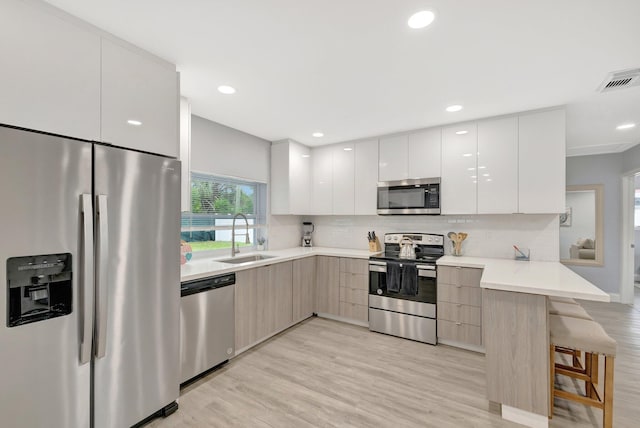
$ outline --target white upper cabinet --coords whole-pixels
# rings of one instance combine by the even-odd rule
[[[329,215],[333,214],[333,152],[334,150],[332,146],[323,146],[314,148],[311,153],[312,165],[312,194],[311,213],[317,215]]]
[[[384,182],[389,181],[404,180],[409,178],[408,163],[409,144],[407,135],[380,138],[379,143],[379,158],[378,181]]]
[[[354,196],[355,174],[355,155],[353,143],[345,143],[331,146],[332,148],[332,214],[339,215],[354,215]]]
[[[354,214],[359,215],[376,215],[377,211],[378,151],[378,140],[359,141],[355,145],[355,172],[354,205]]]
[[[477,174],[470,174],[477,176],[477,188],[478,214],[514,213],[518,212],[518,117],[510,117],[478,122],[478,147]]]
[[[100,134],[100,37],[61,18],[53,15],[42,6],[20,0],[3,0],[0,15],[0,56],[2,63],[0,70],[0,123],[90,140],[99,140]]]
[[[441,175],[441,128],[435,128],[408,135],[408,179],[440,177]]]
[[[271,197],[271,213],[276,215],[299,214],[309,214],[310,210],[311,176],[311,149],[291,140],[287,141],[274,143],[271,148],[271,177],[270,181]]]
[[[175,67],[149,56],[136,52],[109,40],[102,39],[102,98],[101,103],[102,115],[101,140],[119,146],[178,158],[179,150],[178,123],[179,94],[178,79]]]
[[[519,115],[519,212],[526,213],[563,213],[565,209],[566,176],[565,172],[566,158],[565,113],[564,109],[559,109]]]
[[[442,166],[441,189],[441,214],[475,214],[477,210],[477,176],[476,172],[477,162],[477,125],[473,123],[463,123],[442,129]]]

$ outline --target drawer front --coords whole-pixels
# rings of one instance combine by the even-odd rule
[[[353,303],[366,306],[368,305],[368,291],[366,290],[357,289],[344,287],[340,287],[340,302]]]
[[[442,320],[438,320],[437,324],[438,338],[448,340],[465,343],[478,346],[482,346],[482,329],[478,326]]]
[[[481,326],[481,308],[476,306],[462,305],[464,304],[438,301],[437,308],[437,316],[438,320],[444,320],[463,323],[477,326]]]
[[[438,266],[438,283],[471,287],[480,287],[480,281],[483,270],[478,268],[455,267],[449,266]]]
[[[363,290],[368,292],[369,287],[368,282],[368,274],[361,274],[344,272],[340,272],[340,286],[343,287],[358,289]]]
[[[462,304],[480,307],[482,302],[481,299],[481,288],[477,287],[472,287],[458,286],[447,284],[439,284],[437,286],[437,297],[438,301],[453,303],[460,303]]]
[[[340,272],[356,273],[354,274],[368,275],[368,259],[340,258]]]
[[[352,319],[364,322],[368,322],[368,306],[356,304],[354,303],[340,302],[340,316],[346,318]]]

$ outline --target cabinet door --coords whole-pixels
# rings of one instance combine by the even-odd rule
[[[332,154],[333,148],[329,146],[314,148],[311,155],[312,163],[312,174],[313,178],[312,189],[312,210],[311,214],[320,215],[331,215],[333,212],[332,178],[333,172],[333,159]]]
[[[310,213],[311,193],[311,160],[310,156],[311,150],[307,147],[297,143],[289,142],[289,165],[288,176],[289,184],[288,188],[289,214],[305,215]]]
[[[441,128],[435,128],[408,135],[408,178],[428,178],[441,176]]]
[[[318,256],[316,263],[316,312],[336,315],[340,314],[339,299],[340,280],[339,275],[339,258],[335,257]]]
[[[477,148],[477,125],[473,123],[465,123],[442,129],[442,154],[441,208],[442,214],[475,214],[477,210],[477,176],[476,172]]]
[[[313,315],[314,310],[316,270],[316,257],[309,257],[293,261],[293,322],[301,321]]]
[[[292,293],[292,286],[293,282],[292,273],[292,262],[283,262],[269,266],[269,288],[272,294],[269,298],[274,299],[274,311],[270,315],[275,320],[273,321],[274,329],[269,333],[274,333],[290,326],[293,322],[292,307],[293,298]]]
[[[257,269],[251,269],[236,272],[235,299],[235,349],[240,350],[255,343],[258,339],[257,329],[258,325],[258,321],[257,316],[258,312],[257,279]]]
[[[177,73],[174,68],[103,38],[102,43],[102,90],[101,107],[102,117],[101,140],[119,146],[173,157],[177,157],[179,148],[178,127],[179,90]],[[138,121],[140,125],[129,124],[129,120]]]
[[[0,123],[90,140],[100,140],[100,38],[45,10],[41,5],[15,0],[2,1],[2,12],[0,16],[0,55],[2,62],[0,69]]]
[[[379,141],[379,167],[378,171],[379,181],[388,181],[403,180],[409,178],[408,167],[408,135],[381,138]]]
[[[332,204],[333,208],[332,213],[336,215],[354,215],[354,185],[355,175],[354,152],[354,144],[348,143],[346,144],[340,144],[332,146],[333,165],[332,166]]]
[[[257,274],[257,309],[256,313],[257,323],[257,340],[260,340],[268,336],[276,330],[276,319],[275,315],[276,307],[276,291],[271,281],[271,270],[269,265],[264,267],[256,268]]]
[[[180,148],[181,174],[181,212],[191,212],[191,169],[190,165],[191,151],[191,107],[189,101],[185,98],[181,96],[180,103]]]
[[[566,175],[565,177],[566,157],[565,114],[564,109],[527,114],[519,116],[519,213],[563,213],[565,209]]]
[[[478,122],[478,155],[477,168],[478,214],[517,213],[518,206],[518,117],[510,117],[493,120]]]
[[[355,173],[354,204],[354,211],[355,215],[377,215],[377,209],[378,153],[378,140],[368,140],[359,142],[355,144]]]

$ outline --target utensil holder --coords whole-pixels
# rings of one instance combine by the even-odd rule
[[[520,247],[517,249],[514,248],[514,259],[518,261],[530,261],[530,249],[525,247]]]

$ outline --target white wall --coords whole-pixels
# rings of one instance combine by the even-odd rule
[[[194,171],[246,179],[265,183],[269,182],[270,149],[271,143],[265,140],[194,115],[192,115],[191,126],[191,170]]]
[[[531,260],[548,261],[559,261],[558,234],[558,215],[515,215],[442,216],[314,216],[304,220],[314,222],[315,230],[313,235],[314,245],[343,248],[368,249],[367,231],[375,230],[376,234],[382,239],[384,233],[403,232],[417,232],[441,234],[446,236],[449,231],[464,232],[470,234],[463,244],[463,254],[470,256],[506,258],[513,258],[513,245],[531,248]],[[451,253],[450,239],[445,238],[447,255]]]
[[[621,180],[624,159],[628,156],[626,151],[622,154],[611,154],[573,157],[567,158],[567,185],[603,184],[604,216],[604,266],[599,267],[593,266],[567,266],[571,269],[606,292],[616,294],[620,293],[621,279]]]
[[[576,243],[578,239],[585,238],[595,239],[595,191],[581,191],[577,192],[568,192],[566,196],[566,206],[572,208],[571,225],[560,227],[560,259],[566,259],[570,258],[570,250],[571,245]]]
[[[205,173],[246,179],[259,182],[268,183],[270,174],[270,154],[271,142],[197,116],[192,115],[191,122],[191,170]],[[297,216],[274,216],[268,215],[267,247],[272,250],[287,248],[300,245],[301,231],[301,218]],[[239,222],[240,227],[242,231],[243,222]],[[267,203],[267,213],[270,213],[269,206]],[[267,196],[271,193],[267,188]],[[225,234],[221,230],[218,234]],[[237,238],[242,239],[242,235]]]

